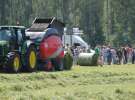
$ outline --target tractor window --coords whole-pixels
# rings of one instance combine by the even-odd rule
[[[2,40],[9,41],[12,35],[10,30],[7,30],[3,29],[5,30],[0,30],[0,40]]]

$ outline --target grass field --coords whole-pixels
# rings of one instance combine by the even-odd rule
[[[122,66],[115,65],[111,65],[113,66],[95,67],[83,67],[75,66],[71,71],[53,72],[42,72],[28,73],[14,74],[10,74],[0,73],[0,100],[135,100],[135,65],[120,65]]]

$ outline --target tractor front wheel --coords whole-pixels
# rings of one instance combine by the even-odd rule
[[[20,71],[21,67],[21,62],[19,53],[15,52],[10,52],[12,53],[8,53],[6,60],[6,64],[5,68],[6,66],[6,71],[11,72],[12,72],[16,73]]]

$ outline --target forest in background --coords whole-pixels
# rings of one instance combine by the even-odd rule
[[[21,26],[22,25],[29,27],[36,16],[37,17],[44,17],[42,18],[51,17],[56,17],[64,22],[68,28],[77,27],[78,27],[83,30],[85,34],[84,37],[87,42],[93,45],[97,44],[110,43],[116,46],[127,44],[135,44],[135,0],[0,0],[0,25],[16,25],[16,22],[19,21]]]

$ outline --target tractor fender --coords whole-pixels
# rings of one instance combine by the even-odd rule
[[[30,45],[34,45],[34,42],[30,40],[28,40],[25,42],[27,47],[28,49]]]
[[[32,45],[36,46],[35,45],[34,42],[30,40],[28,40],[24,42],[22,48],[22,53],[25,54],[26,53],[28,48]]]
[[[21,48],[21,58],[23,58],[22,61],[23,64],[25,64],[25,59],[24,59],[26,55],[28,49],[32,44],[35,48],[35,45],[33,41],[29,40],[28,40],[24,42]]]

